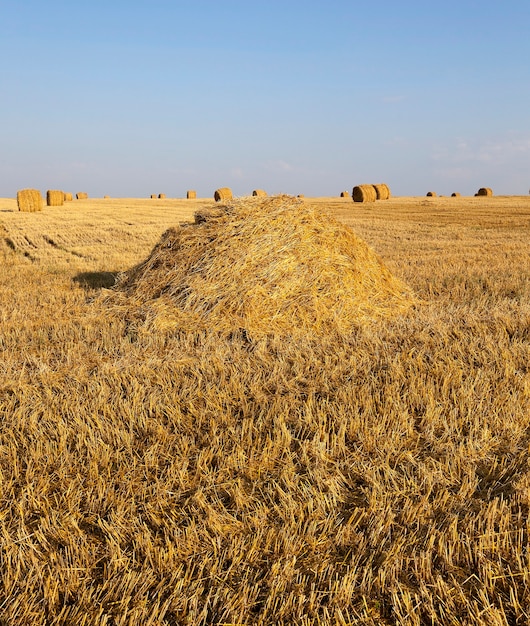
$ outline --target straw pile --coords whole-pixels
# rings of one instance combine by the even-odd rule
[[[67,202],[69,201],[73,201],[73,194],[71,193],[65,192],[64,195],[64,201]]]
[[[77,194],[76,192],[76,197],[78,200],[82,199],[86,199],[88,198],[88,194],[85,192],[78,192]]]
[[[410,289],[392,275],[372,249],[349,228],[332,217],[290,196],[273,196],[265,199],[249,197],[212,206],[195,213],[195,223],[186,223],[166,231],[147,259],[119,277],[115,290],[108,298],[125,318],[146,330],[177,330],[181,332],[209,331],[219,333],[244,333],[247,337],[258,338],[273,334],[278,335],[348,333],[354,328],[377,318],[388,317],[407,310],[415,301]]]
[[[36,212],[42,210],[44,202],[39,190],[33,189],[25,189],[17,191],[17,204],[20,212]]]
[[[226,187],[222,188],[218,188],[214,193],[214,198],[216,202],[223,201],[227,201],[232,199],[232,192],[230,188]]]
[[[376,198],[376,191],[374,185],[362,184],[364,185],[354,186],[352,193],[352,197],[354,202],[375,202]]]
[[[194,190],[188,190],[186,195],[187,199],[196,199],[197,195],[196,191]]]
[[[263,190],[259,189],[255,189],[252,193],[252,196],[257,197],[267,197],[268,193]]]
[[[490,197],[494,194],[493,193],[491,188],[480,188],[477,193],[476,195],[479,196],[486,196]]]
[[[62,206],[64,203],[64,197],[65,195],[63,191],[57,190],[47,190],[46,197],[46,202],[47,206]]]
[[[453,192],[451,195],[451,197],[461,197],[461,194],[458,192]]]
[[[436,192],[430,191],[428,192],[427,192],[426,196],[429,197],[435,197],[437,196]]]
[[[166,198],[166,194],[162,193],[161,192],[158,196],[159,199],[164,199]]]
[[[340,197],[343,198],[349,198],[350,196],[349,192],[347,191],[343,191],[340,193]]]
[[[383,184],[374,184],[373,186],[375,190],[376,194],[376,199],[379,200],[385,200],[390,198],[390,190],[387,184],[381,183]]]

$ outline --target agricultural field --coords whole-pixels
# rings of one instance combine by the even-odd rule
[[[309,198],[277,207],[268,222],[240,200],[237,229],[211,199],[83,199],[31,213],[18,212],[16,199],[0,199],[0,624],[8,626],[87,625],[389,625],[510,625],[530,623],[529,505],[530,501],[530,197],[394,197],[366,204],[346,198]],[[270,288],[260,297],[256,278],[262,270],[285,278],[275,282],[276,314],[259,302],[271,303]],[[192,259],[184,272],[171,267],[171,259]]]

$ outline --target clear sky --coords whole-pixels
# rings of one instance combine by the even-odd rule
[[[444,195],[457,191],[469,196],[485,185],[498,194],[528,194],[530,187],[530,0],[264,0],[0,0],[0,197],[13,197],[18,189],[29,187],[88,192],[90,196],[143,197],[155,192],[183,198],[187,189],[196,189],[200,197],[211,197],[216,187],[230,186],[235,195],[248,195],[254,189],[310,196],[336,195],[359,184],[386,182],[394,195],[423,195],[430,189]]]

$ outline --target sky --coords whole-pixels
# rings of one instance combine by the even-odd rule
[[[28,187],[88,192],[89,196],[142,197],[164,192],[168,197],[185,197],[187,189],[195,189],[200,197],[212,197],[216,188],[229,186],[237,197],[251,194],[253,189],[307,196],[334,196],[359,184],[385,182],[397,196],[462,193],[471,196],[481,187],[491,187],[496,195],[530,193],[530,0],[322,0],[94,0],[82,2],[55,0],[0,0],[0,197],[14,197],[17,190]]]

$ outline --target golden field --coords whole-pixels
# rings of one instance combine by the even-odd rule
[[[214,203],[209,199],[86,199],[32,213],[18,213],[16,200],[0,198],[0,625],[157,625],[212,624],[510,625],[530,623],[529,505],[530,501],[530,197],[398,198],[358,205],[348,198],[307,198],[303,201],[337,218],[373,247],[393,274],[412,288],[420,303],[409,312],[359,325],[350,334],[297,335],[293,342],[272,333],[252,342],[244,333],[228,335],[206,328],[194,332],[134,325],[106,295],[117,275],[144,260],[165,231]]]

